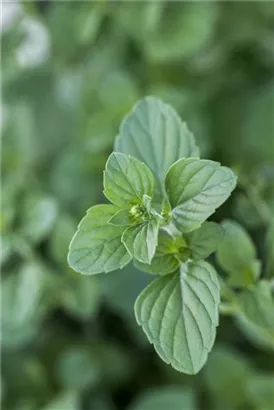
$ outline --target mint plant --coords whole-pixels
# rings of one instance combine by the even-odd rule
[[[69,247],[68,262],[73,269],[85,275],[105,273],[122,268],[132,261],[142,271],[158,275],[137,298],[135,305],[136,322],[141,326],[160,357],[178,371],[195,375],[205,363],[214,343],[219,319],[220,285],[215,268],[205,259],[216,250],[225,233],[224,226],[206,220],[227,200],[236,185],[237,179],[232,170],[214,161],[199,158],[199,150],[191,133],[172,107],[153,97],[147,97],[139,102],[131,113],[125,118],[115,143],[114,151],[107,160],[104,176],[104,195],[111,203],[92,206],[80,223]]]

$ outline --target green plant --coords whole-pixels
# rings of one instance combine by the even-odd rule
[[[236,177],[232,171],[216,162],[198,158],[199,152],[192,135],[173,109],[156,98],[148,97],[138,103],[134,110],[124,121],[116,142],[115,151],[109,156],[104,174],[104,194],[112,204],[97,205],[89,209],[86,215],[79,225],[70,245],[68,260],[71,267],[82,274],[89,275],[112,271],[125,266],[133,259],[137,267],[149,273],[158,273],[161,277],[152,282],[139,296],[135,305],[136,320],[142,327],[161,358],[178,370],[190,374],[196,374],[204,364],[214,342],[218,320],[218,307],[220,300],[220,287],[216,272],[212,265],[204,261],[216,248],[223,235],[222,226],[205,220],[227,199],[236,185]]]

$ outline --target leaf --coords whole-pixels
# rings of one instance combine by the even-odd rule
[[[217,260],[219,264],[229,275],[229,279],[232,286],[244,287],[255,282],[260,274],[260,263],[256,258],[256,250],[247,232],[237,223],[231,220],[225,220],[222,224],[225,234],[224,238],[217,250]]]
[[[70,313],[75,316],[81,318],[79,319],[87,320],[94,315],[97,311],[99,307],[101,299],[101,290],[100,283],[96,277],[92,277],[84,276],[77,275],[77,277],[72,277],[67,286],[62,293],[61,302],[62,306]]]
[[[248,380],[247,391],[251,401],[258,409],[269,409],[273,408],[274,400],[274,377],[273,373],[271,374],[266,373],[264,374],[256,374]]]
[[[129,253],[133,257],[139,261],[145,263],[150,263],[155,253],[157,245],[158,237],[159,223],[156,218],[152,218],[152,219],[146,222],[130,227],[123,233],[122,237],[122,241]]]
[[[158,238],[158,245],[154,256],[150,264],[142,263],[136,260],[134,262],[135,266],[142,271],[150,273],[163,275],[171,273],[175,271],[179,266],[179,260],[174,256],[179,252],[178,247],[176,247],[174,243],[174,239],[164,230],[160,230]]]
[[[21,233],[29,240],[34,243],[38,242],[42,240],[48,235],[52,228],[57,216],[58,211],[57,206],[55,199],[48,197],[40,197],[35,195],[27,197],[23,207],[22,216],[22,223]]]
[[[119,226],[129,226],[134,224],[135,223],[133,218],[132,217],[129,212],[129,209],[121,209],[109,219],[108,223],[112,225]]]
[[[50,251],[52,256],[55,260],[61,264],[66,264],[66,257],[68,250],[69,243],[71,238],[75,232],[75,228],[76,224],[74,219],[68,214],[63,213],[63,214],[59,216],[53,229],[52,233],[50,237]]]
[[[95,386],[98,382],[100,377],[100,373],[98,359],[94,356],[85,348],[81,346],[74,347],[68,348],[60,354],[59,359],[57,363],[56,370],[58,381],[64,389],[72,390],[74,389],[79,390],[84,388],[88,386]]]
[[[171,166],[167,173],[165,184],[168,198],[172,208],[172,219],[176,227],[183,232],[188,232],[198,228],[229,196],[236,185],[236,177],[229,168],[221,166],[216,162],[208,160],[201,160],[197,158],[183,158]]]
[[[115,152],[110,155],[106,164],[106,169],[104,173],[104,194],[112,203],[120,207],[129,207],[134,204],[142,204],[143,195],[153,196],[154,187],[154,180],[153,175],[150,170],[146,165],[135,158],[118,152]]]
[[[96,205],[88,210],[86,215],[79,224],[77,231],[72,240],[69,247],[68,262],[73,269],[83,274],[90,275],[104,272],[106,273],[123,267],[130,262],[131,258],[125,247],[121,241],[121,237],[125,227],[120,227],[107,224],[108,220],[118,211],[118,207],[111,205]]]
[[[165,410],[169,409],[174,410],[195,410],[197,407],[195,398],[194,391],[188,388],[172,387],[164,387],[159,388],[155,388],[151,390],[146,391],[140,395],[130,407],[130,410]]]
[[[130,154],[142,161],[151,169],[157,181],[157,189],[164,197],[164,185],[165,175],[170,166],[177,160],[182,157],[199,156],[199,151],[192,134],[181,120],[176,111],[169,105],[154,97],[146,97],[138,102],[131,112],[124,120],[120,128],[120,133],[115,142],[115,150],[126,154]]]
[[[10,347],[22,345],[34,337],[39,328],[40,323],[43,317],[50,305],[48,299],[45,298],[46,294],[46,285],[45,280],[48,276],[48,272],[44,270],[43,266],[32,263],[28,263],[23,265],[19,272],[11,274],[2,281],[2,305],[1,314],[2,344]]]
[[[191,258],[195,260],[205,259],[206,258],[217,249],[220,244],[222,240],[224,235],[224,231],[222,227],[216,223],[212,222],[204,222],[201,227],[189,233],[185,234],[186,239],[190,250],[191,250]]]
[[[191,262],[181,266],[180,276],[178,273],[167,275],[153,281],[138,297],[135,304],[135,313],[138,324],[142,326],[150,342],[154,344],[155,350],[163,360],[177,370],[189,374],[195,374],[202,368],[213,345],[218,323],[218,306],[220,299],[219,285],[215,270],[205,261]]]
[[[271,289],[271,284],[266,281],[260,281],[258,284],[240,294],[238,298],[238,302],[239,312],[236,317],[240,327],[249,338],[257,344],[268,349],[274,350],[274,301]]]
[[[241,408],[246,409],[246,401],[247,399],[246,388],[248,380],[252,374],[253,369],[245,356],[238,351],[222,345],[214,347],[204,370],[206,387],[213,399],[215,405],[210,408],[228,410]]]

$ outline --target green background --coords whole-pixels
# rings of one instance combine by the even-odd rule
[[[87,208],[105,201],[102,192],[103,170],[121,121],[138,99],[152,94],[171,104],[194,133],[203,157],[219,161],[233,169],[239,177],[239,187],[214,216],[215,221],[233,217],[249,231],[263,265],[273,275],[274,258],[267,255],[273,248],[273,232],[269,228],[269,212],[274,206],[274,2],[115,2],[111,1],[73,2],[30,2],[4,3],[1,37],[2,49],[2,204],[1,208],[2,320],[2,347],[1,380],[3,409],[12,410],[134,410],[235,410],[272,410],[274,405],[274,355],[229,316],[222,316],[215,346],[204,369],[196,376],[187,376],[176,372],[160,360],[135,322],[133,308],[136,297],[151,279],[149,275],[138,271],[131,265],[123,270],[99,276],[84,277],[69,269],[66,261],[69,242]]]

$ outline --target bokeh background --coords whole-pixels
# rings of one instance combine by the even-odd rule
[[[87,208],[104,200],[102,193],[102,173],[122,119],[139,99],[147,95],[155,95],[172,104],[195,135],[204,157],[220,161],[233,168],[239,177],[239,185],[232,197],[213,217],[217,221],[230,217],[241,223],[249,232],[257,248],[258,257],[266,264],[266,236],[269,229],[269,213],[274,207],[274,2],[197,2],[31,1],[19,2],[5,1],[2,6],[1,42],[2,46],[2,205],[1,209],[2,319],[2,360],[1,367],[2,409],[9,410],[269,410],[274,409],[274,350],[259,342],[228,315],[222,317],[215,346],[204,369],[196,376],[186,376],[174,371],[160,360],[135,322],[133,312],[134,299],[150,280],[150,276],[130,267],[103,276],[83,277],[68,268],[66,258],[69,241]]]

